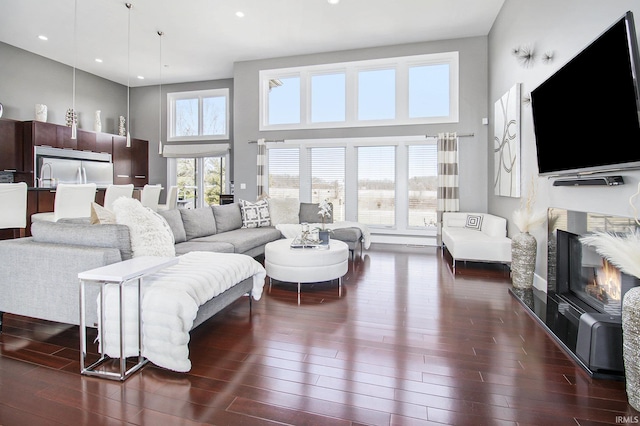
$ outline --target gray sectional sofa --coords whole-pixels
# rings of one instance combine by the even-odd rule
[[[158,212],[168,223],[174,235],[176,255],[180,255],[192,251],[209,251],[225,253],[238,253],[256,257],[264,254],[264,247],[267,243],[282,238],[281,232],[272,227],[248,228],[242,228],[243,223],[240,208],[236,202],[232,204],[220,205],[195,209],[176,209]]]
[[[1,313],[9,313],[69,324],[79,325],[79,286],[78,273],[131,258],[132,254],[129,229],[126,225],[112,224],[91,225],[86,219],[56,222],[36,222],[31,226],[32,237],[0,241],[0,331],[2,326]],[[281,232],[272,227],[256,228],[242,228],[241,212],[238,203],[194,209],[178,209],[160,212],[170,226],[176,241],[175,247],[177,256],[192,251],[208,251],[245,254],[254,257],[262,255],[267,243],[281,238]],[[194,322],[195,327],[243,295],[251,291],[253,279],[247,279],[201,306]],[[96,324],[95,296],[97,296],[97,286],[88,286],[87,303],[93,303],[87,307],[87,324]]]
[[[132,251],[129,227],[119,224],[90,224],[88,219],[72,219],[55,222],[36,222],[31,225],[32,237],[0,241],[0,332],[2,325],[2,313],[9,313],[69,324],[79,325],[79,288],[78,273],[132,258]],[[166,219],[174,235],[176,256],[193,251],[206,251],[244,254],[255,258],[264,254],[265,244],[282,238],[281,232],[272,226],[253,228],[243,228],[242,212],[238,203],[194,209],[176,209],[157,212]],[[199,308],[194,327],[206,320],[252,289],[252,279],[247,279],[214,298]],[[346,242],[352,252],[362,241],[362,234],[358,228],[335,230],[332,237]],[[97,324],[95,302],[98,290],[97,286],[87,286],[87,324]],[[317,219],[318,204],[301,203],[299,218],[300,222]]]

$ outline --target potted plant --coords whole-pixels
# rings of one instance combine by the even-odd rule
[[[331,217],[332,211],[332,207],[330,202],[326,199],[319,203],[319,209],[318,213],[321,217],[322,223],[322,227],[319,233],[319,237],[321,244],[325,245],[329,243],[329,232],[331,231],[325,229],[325,220]]]

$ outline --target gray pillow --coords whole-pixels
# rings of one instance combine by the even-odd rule
[[[183,225],[185,230],[187,241],[195,238],[213,235],[216,233],[216,224],[214,218],[212,209],[209,207],[202,207],[204,208],[188,209],[178,209],[181,213]]]
[[[231,203],[233,204],[211,206],[215,218],[216,228],[218,233],[239,229],[242,227],[242,217],[240,207],[238,203]]]
[[[186,232],[183,223],[181,214],[178,209],[171,209],[169,210],[158,210],[157,213],[163,217],[167,222],[173,233],[174,237],[175,243],[185,242],[187,240],[186,236]]]
[[[322,223],[322,216],[319,215],[320,208],[318,203],[300,203],[299,223],[305,222],[310,223]],[[333,214],[330,216],[324,218],[324,223],[333,223]]]

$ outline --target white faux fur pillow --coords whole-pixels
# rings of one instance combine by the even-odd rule
[[[271,225],[286,224],[295,224],[299,223],[299,216],[300,204],[298,198],[270,198],[267,200],[271,221]]]
[[[150,209],[143,206],[137,199],[125,197],[121,197],[114,201],[113,206],[113,210],[118,224],[123,224],[129,227],[133,257],[146,256],[154,256],[171,257],[175,256],[174,236],[169,226],[164,218]]]

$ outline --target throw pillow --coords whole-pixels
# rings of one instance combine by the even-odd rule
[[[146,256],[162,256],[171,257],[175,256],[174,236],[172,231],[164,218],[152,210],[143,206],[137,199],[125,197],[122,197],[114,201],[113,208],[117,223],[127,225],[130,232],[132,255],[133,257]]]
[[[298,198],[283,198],[279,199],[271,198],[267,200],[271,223],[274,226],[280,224],[292,224],[299,223],[299,214],[300,204]]]
[[[236,202],[231,204],[221,205],[216,205],[212,206],[213,213],[215,220],[217,232],[220,233],[242,228],[243,223],[242,220],[242,216],[239,205]]]
[[[216,234],[216,224],[211,207],[207,206],[193,209],[179,209],[181,214],[184,227],[186,234],[186,240],[190,240],[194,238],[204,237]]]
[[[180,211],[182,209],[171,209],[169,210],[159,210],[157,213],[165,219],[172,231],[174,237],[174,241],[177,243],[185,242],[187,240],[186,236],[186,232],[183,223]]]
[[[271,225],[267,199],[263,199],[254,203],[244,200],[240,200],[240,205],[242,216],[243,228],[253,228]]]
[[[115,214],[111,211],[100,205],[92,201],[91,208],[90,224],[115,224],[116,222]]]
[[[465,227],[470,229],[474,229],[475,230],[480,231],[482,227],[483,216],[481,215],[474,215],[469,214],[467,217]]]

